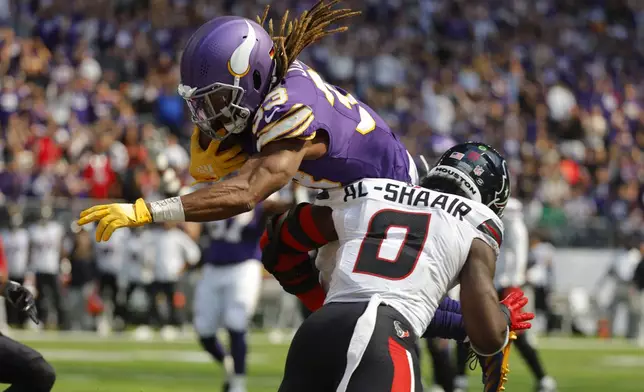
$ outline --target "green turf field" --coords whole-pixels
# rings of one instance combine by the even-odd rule
[[[31,332],[11,335],[40,350],[52,362],[58,373],[58,378],[54,391],[65,392],[137,392],[220,391],[221,372],[199,348],[196,344],[188,339],[172,342],[153,341],[147,342],[136,342],[125,337],[100,338],[83,334],[61,335],[54,333],[35,335]],[[644,349],[634,347],[623,341],[601,341],[589,339],[545,338],[538,342],[547,368],[557,380],[561,391],[597,392],[614,391],[644,391]],[[251,336],[249,367],[249,392],[276,391],[281,378],[287,346],[270,344],[264,334],[256,333]],[[507,391],[532,391],[532,382],[519,356],[514,352],[510,363],[511,371]],[[471,377],[471,391],[480,391],[478,382],[480,378],[478,368]],[[428,360],[423,358],[424,378],[430,377]]]

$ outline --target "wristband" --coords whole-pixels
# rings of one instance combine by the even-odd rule
[[[510,331],[509,327],[506,327],[506,331],[505,338],[503,345],[496,351],[492,353],[486,354],[479,352],[472,343],[470,346],[473,352],[480,356],[484,357],[488,357],[493,356],[503,351],[503,350],[507,345],[509,342],[510,335]]]
[[[174,197],[150,203],[150,211],[154,222],[185,222],[185,215],[181,199],[180,197]]]

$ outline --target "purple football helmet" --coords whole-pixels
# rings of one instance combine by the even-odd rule
[[[205,133],[212,138],[221,140],[232,134],[240,133],[246,129],[274,82],[275,74],[274,48],[272,38],[258,23],[245,18],[232,16],[216,17],[202,26],[189,38],[182,56],[180,65],[181,83],[178,88],[178,92],[186,101],[191,112],[192,121]],[[217,131],[225,130],[223,135]]]

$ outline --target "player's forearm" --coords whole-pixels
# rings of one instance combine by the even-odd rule
[[[474,302],[467,296],[461,296],[461,304],[464,318],[465,330],[477,352],[481,354],[487,354],[491,355],[497,352],[505,346],[508,338],[508,321],[504,313],[500,310],[498,298],[495,291],[491,291],[487,293],[481,293],[476,297],[479,299]]]
[[[306,151],[302,146],[301,142],[297,142],[294,148],[288,140],[286,144],[272,143],[259,155],[248,160],[235,177],[222,181],[210,187],[201,189],[180,198],[182,204],[185,220],[189,221],[200,222],[223,220],[254,209],[256,204],[266,199],[273,193],[284,187],[296,173]]]
[[[461,308],[464,319],[466,332],[476,350],[479,354],[492,355],[502,349],[507,341],[509,329],[509,322],[506,316],[500,309],[498,296],[493,284],[493,278],[495,270],[495,262],[496,256],[490,247],[479,240],[475,240],[472,244],[469,256],[460,274],[461,290],[460,296]]]
[[[248,179],[240,178],[236,178],[223,181],[210,187],[200,189],[192,193],[180,197],[183,208],[185,220],[191,222],[204,222],[221,220],[233,217],[239,214],[252,210],[257,202],[262,201],[251,193],[251,187]]]
[[[167,199],[157,202],[149,203],[148,207],[155,222],[174,220],[184,220],[190,222],[206,222],[227,219],[251,210],[255,208],[256,204],[264,200],[274,192],[280,189],[288,183],[293,174],[282,170],[275,170],[262,164],[262,160],[257,159],[248,161],[237,176],[183,196]],[[172,215],[165,212],[171,208],[181,209],[181,214]],[[171,207],[174,203],[175,207]]]

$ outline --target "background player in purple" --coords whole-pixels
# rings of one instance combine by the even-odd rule
[[[205,225],[205,233],[208,245],[203,249],[202,263],[202,276],[196,287],[194,303],[194,324],[202,347],[218,362],[224,365],[226,376],[224,391],[237,392],[246,392],[246,356],[247,352],[246,335],[249,320],[252,316],[260,294],[262,274],[261,254],[259,247],[259,240],[263,232],[267,216],[287,209],[290,204],[281,203],[277,197],[272,196],[267,200],[257,205],[255,209],[226,220],[210,222]],[[216,333],[222,327],[228,331],[230,342],[230,355],[228,355],[218,340]]]
[[[294,179],[302,185],[314,188],[328,188],[348,184],[363,178],[388,178],[408,182],[417,182],[416,167],[402,144],[382,119],[370,108],[343,90],[325,83],[321,76],[295,59],[304,48],[327,35],[347,28],[329,29],[329,25],[358,13],[347,9],[337,10],[331,9],[338,1],[319,2],[295,20],[289,20],[286,13],[280,23],[266,22],[268,10],[258,20],[261,25],[245,18],[229,16],[215,18],[201,26],[188,41],[181,62],[181,83],[179,91],[189,105],[196,128],[191,153],[191,174],[199,181],[216,181],[238,169],[238,174],[211,186],[183,196],[150,203],[140,199],[134,204],[112,204],[95,206],[81,213],[80,225],[99,220],[96,235],[98,241],[108,240],[116,228],[166,221],[212,221],[226,219],[251,210],[259,203]],[[263,30],[266,23],[269,31]]]

